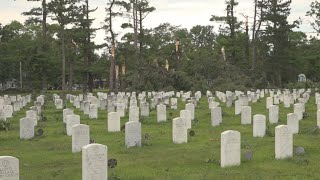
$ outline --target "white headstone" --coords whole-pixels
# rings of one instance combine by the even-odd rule
[[[4,109],[0,109],[0,121],[4,121],[5,123],[6,119],[6,113]]]
[[[13,101],[13,106],[14,112],[20,111],[20,101],[15,101],[14,103]]]
[[[108,178],[108,160],[107,153],[108,155],[108,150],[107,146],[100,144],[89,144],[83,147],[82,148],[82,180],[107,180]]]
[[[320,129],[320,110],[317,110],[317,125]]]
[[[230,130],[222,132],[221,135],[221,166],[222,168],[230,166],[236,166],[240,165],[241,161],[240,155],[241,147],[241,141],[240,132],[231,130]]]
[[[72,128],[75,124],[76,125],[80,124],[80,117],[79,115],[71,114],[73,115],[68,115],[66,118],[66,126],[67,134],[68,136],[72,136]]]
[[[254,115],[253,118],[253,137],[264,137],[266,132],[266,116],[264,115],[257,114],[259,115]]]
[[[127,122],[125,125],[125,143],[127,148],[135,146],[141,146],[141,123],[136,121],[130,121],[132,122]]]
[[[34,120],[33,120],[29,118],[24,118],[20,119],[20,139],[32,139],[34,136]]]
[[[125,103],[121,102],[119,103],[117,103],[117,113],[118,113],[120,117],[125,117]]]
[[[180,113],[180,118],[184,119],[185,120],[187,129],[191,129],[192,127],[191,112],[188,110],[181,110]]]
[[[287,125],[290,130],[293,134],[297,134],[299,131],[299,121],[296,114],[294,113],[289,113],[291,114],[287,114]]]
[[[6,118],[11,118],[13,115],[13,106],[11,105],[5,105],[4,108],[6,114]]]
[[[92,119],[97,119],[98,117],[98,108],[96,104],[90,104],[89,107],[89,118]]]
[[[3,180],[18,180],[20,179],[19,174],[19,161],[17,158],[10,156],[0,156],[0,179]]]
[[[177,98],[171,98],[171,109],[177,109],[178,107],[178,102]]]
[[[269,121],[271,124],[278,123],[279,117],[279,106],[275,105],[271,105],[270,107],[269,105]]]
[[[271,97],[267,97],[266,100],[266,109],[269,109],[270,106],[273,105],[273,98]]]
[[[290,157],[292,157],[293,153],[293,135],[288,126],[286,125],[280,125],[275,128],[275,158],[278,159],[282,159]]]
[[[190,103],[189,103],[185,105],[185,109],[190,111],[191,113],[191,120],[194,120],[195,118],[195,108],[194,104]]]
[[[216,108],[212,108],[211,111],[211,126],[216,127],[214,126],[219,126],[222,122],[222,111],[221,107],[214,107]]]
[[[238,101],[235,101],[235,115],[239,115],[241,112],[242,106],[242,102],[240,100],[236,100]]]
[[[295,103],[297,104],[294,104],[294,112],[297,116],[298,120],[302,120],[303,118],[303,104],[299,103]]]
[[[133,106],[132,105],[129,109],[129,121],[139,121],[139,107]]]
[[[63,109],[63,101],[60,99],[56,99],[55,102],[56,109]]]
[[[162,104],[158,104],[160,105],[157,105],[157,122],[163,122],[167,121],[166,110],[166,105]]]
[[[120,131],[120,117],[118,112],[111,112],[109,113],[108,114],[108,132],[116,132]]]
[[[85,115],[89,115],[90,111],[90,103],[87,101],[85,101],[84,104],[84,113]]]
[[[178,117],[180,118],[177,118],[173,119],[172,124],[172,133],[173,143],[178,144],[187,143],[187,139],[188,139],[186,123],[185,119]]]
[[[66,117],[69,115],[75,114],[74,113],[73,109],[67,108],[65,109],[63,109],[63,122],[66,123]]]
[[[246,124],[251,124],[252,122],[252,110],[250,106],[243,106],[241,110],[241,124],[245,125]]]
[[[34,126],[37,126],[38,121],[38,117],[37,112],[33,110],[28,110],[30,111],[26,111],[26,117],[34,121]]]
[[[90,141],[90,134],[89,125],[79,124],[72,127],[72,151],[73,153],[78,152],[80,152],[82,147],[88,145]]]
[[[150,112],[149,103],[148,102],[145,102],[141,103],[141,116],[144,117],[149,117]]]

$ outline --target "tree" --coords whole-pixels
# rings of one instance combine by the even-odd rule
[[[264,41],[269,47],[267,56],[268,58],[266,63],[267,67],[267,73],[272,83],[278,86],[281,86],[283,82],[288,82],[288,76],[284,74],[289,70],[287,65],[289,60],[289,51],[290,49],[289,34],[292,30],[297,25],[297,21],[292,24],[289,24],[287,19],[290,13],[290,8],[291,0],[280,1],[276,0],[268,0],[265,4],[261,4],[261,8],[263,8],[264,13],[263,21],[266,27],[264,31],[261,33],[263,37],[262,37]]]
[[[46,0],[42,0],[42,4],[42,6],[37,8],[33,8],[28,12],[24,12],[23,15],[30,16],[31,16],[27,22],[36,23],[41,23],[42,25],[42,45],[41,50],[43,62],[41,66],[42,82],[42,89],[47,89],[48,84],[47,81],[48,76],[47,78],[48,60],[47,62],[48,57],[46,56],[47,46],[47,13],[48,15],[47,9],[47,5]],[[41,0],[27,0],[30,1],[41,1]],[[40,18],[41,16],[42,18],[42,19]]]
[[[66,88],[66,50],[65,43],[66,27],[68,24],[72,24],[74,22],[74,18],[76,15],[75,13],[77,8],[76,4],[79,0],[53,0],[49,3],[48,4],[48,8],[49,12],[53,14],[54,16],[52,19],[58,22],[60,28],[59,37],[59,38],[61,42],[61,49],[62,69],[62,90],[65,90]]]
[[[236,37],[236,32],[239,28],[241,23],[240,24],[234,14],[235,10],[234,10],[238,3],[236,0],[228,0],[226,1],[227,9],[226,7],[227,15],[225,16],[218,16],[212,15],[210,21],[212,21],[220,23],[225,23],[229,26],[225,29],[222,29],[224,28],[220,26],[220,31],[227,34],[229,36],[230,40],[231,58],[231,62],[236,63],[236,49],[235,45]]]
[[[307,11],[306,15],[312,17],[312,18],[314,21],[310,23],[314,30],[319,34],[320,32],[320,2],[316,1],[313,1],[310,6],[310,10],[308,11]]]
[[[105,20],[106,24],[104,27],[106,31],[110,36],[106,36],[107,43],[108,41],[107,46],[111,55],[111,59],[109,75],[109,87],[110,91],[116,91],[118,87],[118,84],[116,74],[116,38],[117,34],[114,32],[114,28],[113,24],[114,18],[118,16],[122,16],[124,14],[121,10],[121,8],[125,8],[128,12],[129,8],[129,4],[124,1],[114,0],[109,0],[108,5],[107,3],[108,7],[106,9],[107,16]]]
[[[91,41],[92,37],[96,34],[94,34],[97,29],[91,27],[93,22],[96,19],[91,19],[90,17],[90,13],[95,12],[98,8],[92,9],[89,8],[89,1],[85,0],[85,5],[83,5],[81,9],[80,7],[77,12],[75,18],[75,25],[73,28],[72,32],[73,36],[72,40],[75,48],[79,51],[81,51],[84,61],[81,68],[83,72],[82,71],[83,78],[82,82],[83,86],[83,93],[85,94],[88,90],[93,93],[93,73],[91,69],[91,67],[93,62],[93,58],[94,50],[98,47]],[[74,65],[74,61],[69,64]],[[70,78],[69,82],[72,82],[71,78],[69,77]]]

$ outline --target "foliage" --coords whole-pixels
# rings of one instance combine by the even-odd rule
[[[10,124],[11,126],[10,120],[5,120],[7,121],[0,120],[0,131],[8,131],[10,128]]]

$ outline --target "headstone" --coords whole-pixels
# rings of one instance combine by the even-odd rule
[[[289,129],[293,134],[297,134],[299,131],[299,121],[296,114],[294,113],[289,113],[291,114],[287,114],[287,125]]]
[[[271,97],[267,97],[266,100],[266,109],[269,109],[270,106],[273,105],[273,98]]]
[[[34,136],[34,120],[33,120],[29,118],[24,118],[20,119],[20,139],[32,139]]]
[[[167,120],[166,109],[166,105],[162,104],[158,104],[160,105],[157,105],[157,122],[166,122]]]
[[[264,115],[257,114],[259,115],[254,115],[253,118],[253,137],[264,137],[266,132],[266,116]]]
[[[195,118],[195,108],[194,104],[190,103],[189,103],[185,105],[185,109],[190,111],[191,113],[191,120],[194,120]]]
[[[66,118],[66,128],[67,134],[68,136],[72,136],[72,128],[75,124],[76,125],[80,124],[80,117],[79,115],[71,114],[72,115],[68,115]]]
[[[117,113],[118,113],[120,117],[125,117],[125,104],[122,102],[118,103],[117,104]]]
[[[4,109],[0,109],[0,121],[4,121],[5,123],[6,119],[6,114]]]
[[[185,119],[178,117],[180,118],[177,118],[173,119],[172,124],[172,133],[173,143],[178,144],[187,143],[187,141],[188,137],[186,124]]]
[[[38,117],[37,112],[33,110],[28,110],[30,111],[26,111],[26,117],[34,121],[34,126],[37,126],[38,122]]]
[[[222,122],[222,112],[221,107],[214,107],[216,108],[212,108],[211,111],[211,126],[216,127],[214,126],[219,126]]]
[[[282,159],[290,157],[292,157],[293,153],[293,135],[290,131],[289,127],[286,125],[280,125],[275,128],[275,158],[278,159]]]
[[[295,103],[297,104],[294,104],[294,112],[297,116],[298,120],[302,120],[303,118],[303,104],[299,103]]]
[[[6,114],[6,118],[11,118],[13,115],[13,106],[11,105],[5,105],[4,108]]]
[[[139,107],[133,106],[132,105],[129,109],[129,121],[139,121]]]
[[[56,109],[63,109],[63,101],[60,99],[56,99],[55,102]]]
[[[120,117],[118,112],[111,112],[109,113],[108,114],[108,132],[116,132],[120,131]]]
[[[178,107],[178,102],[177,98],[171,98],[171,109],[177,109]]]
[[[10,156],[0,156],[0,179],[3,180],[18,180],[20,179],[19,174],[19,161],[17,158]]]
[[[235,101],[235,115],[239,115],[241,113],[242,103],[240,100],[236,100],[238,101]]]
[[[89,107],[89,118],[92,119],[97,119],[98,117],[98,108],[96,104],[90,104]]]
[[[107,110],[108,108],[108,113],[113,112],[115,112],[115,108],[112,100],[110,99],[108,99]]]
[[[252,122],[252,110],[250,106],[243,106],[241,110],[241,124],[245,125],[247,124],[251,124]]]
[[[20,101],[15,101],[14,103],[13,101],[13,106],[14,112],[16,112],[20,111]]]
[[[84,104],[84,113],[85,115],[89,115],[90,111],[90,103],[87,101],[85,101]]]
[[[100,144],[89,144],[83,147],[82,148],[82,180],[107,180],[108,178],[108,160],[107,158],[108,150],[107,146]]]
[[[221,135],[221,166],[222,168],[230,166],[236,166],[240,165],[241,161],[240,160],[241,143],[240,136],[240,132],[231,130],[230,130],[222,132]]]
[[[233,101],[231,96],[228,96],[226,99],[226,107],[232,107],[232,103]]]
[[[149,117],[150,112],[149,103],[148,102],[145,102],[141,103],[141,116],[144,117]]]
[[[70,115],[74,114],[74,113],[73,109],[67,108],[65,109],[63,109],[63,122],[66,123],[66,119],[68,115]]]
[[[88,145],[90,141],[90,134],[89,125],[79,124],[72,127],[72,151],[73,153],[78,152],[80,152],[82,147]]]
[[[279,117],[279,106],[275,105],[271,105],[270,107],[269,105],[269,121],[271,124],[278,123]]]
[[[187,129],[191,129],[192,127],[191,112],[188,110],[181,110],[180,113],[180,118],[184,119],[184,120],[186,124]]]
[[[317,111],[317,125],[320,129],[320,109],[318,110]]]
[[[136,121],[132,121],[125,123],[125,143],[127,148],[135,146],[141,146],[141,123]]]

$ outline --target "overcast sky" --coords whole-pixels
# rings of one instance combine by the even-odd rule
[[[190,28],[196,25],[214,25],[209,20],[212,14],[217,15],[225,15],[225,0],[150,0],[152,5],[157,9],[145,19],[144,26],[148,28],[155,27],[161,23],[165,23],[167,22],[174,25],[180,25],[181,27]],[[30,9],[35,6],[40,6],[40,2],[27,2],[27,0],[0,0],[0,23],[5,24],[10,23],[13,19],[22,22],[27,18],[21,15],[21,13]],[[289,18],[290,21],[295,20],[301,17],[303,21],[303,24],[299,30],[305,32],[311,32],[313,31],[308,22],[309,18],[305,17],[305,13],[310,9],[309,7],[312,1],[313,0],[292,0],[291,9],[291,14]],[[106,4],[109,0],[89,0],[90,6],[93,8],[98,7],[98,10],[91,15],[97,20],[93,23],[95,27],[100,27],[104,21]],[[235,9],[237,14],[241,21],[246,20],[239,13],[242,13],[251,17],[253,16],[253,0],[238,0],[239,6]],[[99,31],[95,39],[96,43],[102,43],[105,35],[103,31]],[[117,22],[116,26],[120,26],[121,22]],[[253,22],[252,17],[248,21]],[[119,27],[117,30],[122,31]]]

